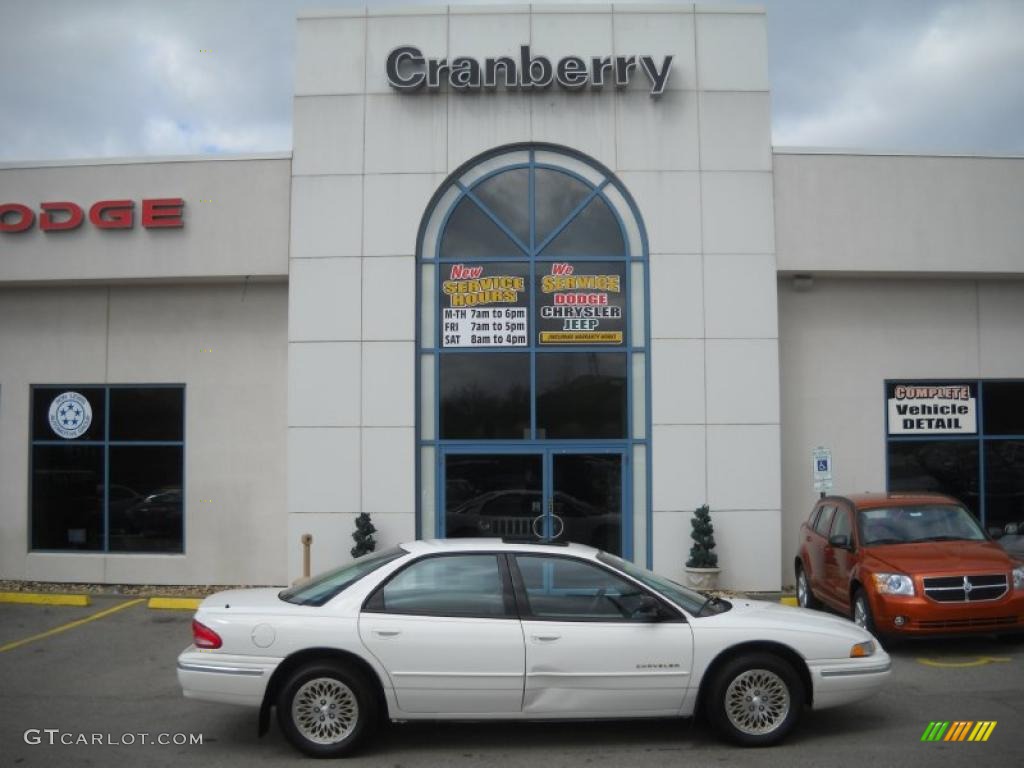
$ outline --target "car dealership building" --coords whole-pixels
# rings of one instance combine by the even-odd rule
[[[349,558],[355,517],[370,512],[380,547],[419,536],[540,535],[592,543],[679,578],[688,553],[691,511],[706,502],[712,511],[723,586],[766,591],[791,583],[797,531],[816,497],[811,454],[828,448],[835,491],[937,489],[959,496],[989,528],[1024,520],[1024,159],[781,149],[772,146],[765,14],[760,9],[678,5],[461,7],[303,14],[298,19],[293,152],[274,155],[28,163],[0,165],[0,578],[123,583],[283,583],[301,572],[303,534],[312,534],[313,571]]]

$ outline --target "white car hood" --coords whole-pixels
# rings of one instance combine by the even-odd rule
[[[847,620],[834,614],[781,605],[777,603],[741,598],[729,600],[733,607],[725,613],[693,620],[695,634],[700,627],[756,630],[762,637],[766,632],[787,636],[798,635],[802,636],[815,635],[855,643],[873,639],[870,633]]]

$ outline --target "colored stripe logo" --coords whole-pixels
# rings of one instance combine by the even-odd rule
[[[998,721],[931,721],[925,729],[921,737],[921,742],[935,742],[939,741],[954,742],[972,741],[977,742],[988,741]]]

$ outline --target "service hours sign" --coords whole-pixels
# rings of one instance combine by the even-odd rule
[[[484,262],[486,263],[441,265],[444,271],[440,296],[442,339],[442,347],[508,347],[527,346],[529,335],[527,280],[529,266],[523,263],[503,262]]]

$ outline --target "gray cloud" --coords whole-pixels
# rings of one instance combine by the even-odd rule
[[[129,3],[110,0],[2,0],[0,18],[0,159],[9,160],[286,150],[290,148],[295,16],[303,0],[139,0]],[[770,74],[772,79],[775,144],[990,153],[1024,153],[1024,49],[1018,34],[1024,27],[1024,4],[1013,0],[860,0],[768,0]],[[314,6],[353,6],[351,0],[313,0]],[[410,0],[393,0],[377,4],[408,5]]]

